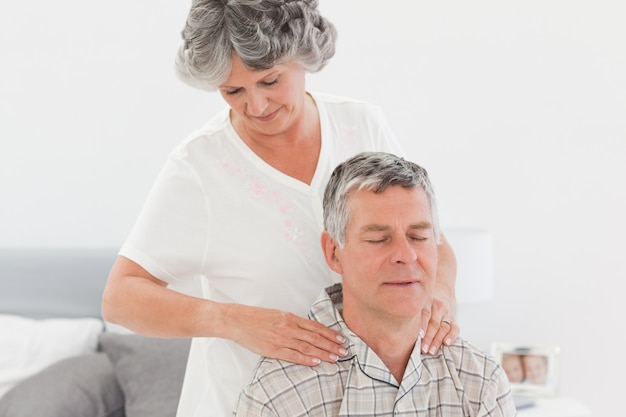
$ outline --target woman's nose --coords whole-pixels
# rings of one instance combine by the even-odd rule
[[[252,116],[262,116],[267,108],[268,102],[267,98],[262,94],[254,92],[248,93],[247,102],[247,113]]]

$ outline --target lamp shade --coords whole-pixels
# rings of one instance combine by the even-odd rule
[[[493,278],[493,260],[492,239],[489,231],[477,229],[444,229],[443,234],[450,244],[455,254],[457,263],[456,294],[457,303],[474,303],[488,300],[492,296]]]

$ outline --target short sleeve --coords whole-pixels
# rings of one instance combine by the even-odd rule
[[[198,263],[203,261],[208,237],[208,203],[195,170],[182,152],[174,152],[167,161],[154,184],[131,232],[121,249],[119,254],[139,264],[154,276],[170,284],[174,283],[178,280],[191,280],[203,267]]]

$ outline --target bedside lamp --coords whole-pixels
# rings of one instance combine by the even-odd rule
[[[493,255],[491,234],[487,231],[479,229],[443,228],[443,234],[450,244],[455,254],[457,262],[456,293],[457,302],[462,304],[484,302],[491,298],[493,283]]]

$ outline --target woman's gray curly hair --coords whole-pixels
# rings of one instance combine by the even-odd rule
[[[237,54],[245,66],[253,70],[269,69],[277,64],[293,61],[298,63],[308,72],[317,72],[323,68],[335,52],[336,30],[333,24],[318,13],[318,0],[193,0],[182,35],[184,42],[180,48],[176,61],[177,73],[182,80],[193,86],[204,90],[213,91],[228,78],[231,68],[231,58],[233,53]]]

